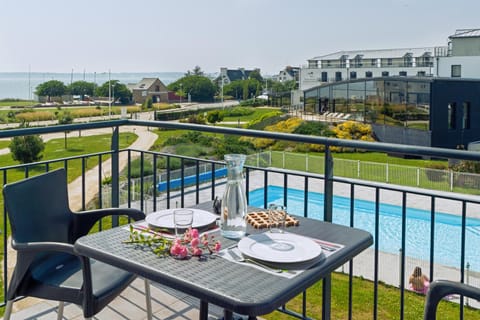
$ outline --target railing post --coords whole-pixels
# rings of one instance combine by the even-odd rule
[[[360,178],[361,172],[361,161],[359,160],[357,160],[357,177]]]
[[[466,284],[469,285],[470,268],[470,265],[468,261],[466,264]],[[469,299],[470,298],[466,297],[466,305],[469,306]]]
[[[305,164],[306,166],[305,171],[308,172],[309,170],[309,155],[310,154],[306,153]]]
[[[113,128],[111,147],[112,152],[111,159],[111,181],[112,185],[111,202],[111,206],[118,208],[119,206],[119,126]],[[118,216],[112,216],[112,227],[115,227],[119,225],[119,221]]]
[[[328,222],[332,222],[333,195],[333,159],[328,144],[325,147],[325,156],[324,191],[324,221]],[[322,319],[326,320],[331,318],[330,305],[331,307],[331,274],[323,279],[322,294],[323,298],[322,303]]]
[[[400,248],[399,251],[399,284],[398,286],[401,290],[402,288],[401,289],[402,281],[402,277],[404,276],[401,271],[402,269],[402,258],[401,260],[402,252],[402,248]]]

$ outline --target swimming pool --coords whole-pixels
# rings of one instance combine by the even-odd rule
[[[461,246],[461,217],[446,213],[436,212],[435,219],[435,243],[434,258],[436,263],[459,268],[461,256],[460,252]],[[410,257],[428,261],[430,256],[430,211],[411,208],[407,208],[405,254]],[[402,209],[399,205],[380,204],[379,233],[379,249],[388,253],[398,254],[401,247]],[[480,219],[467,218],[465,260],[465,264],[469,263],[471,270],[480,271],[480,255],[477,250],[480,245]],[[355,200],[354,207],[354,227],[368,231],[374,235],[375,225],[375,203],[367,200]],[[345,225],[350,225],[350,198],[338,196],[334,196],[333,205],[333,223]],[[303,216],[304,210],[304,190],[287,188],[287,208],[290,213]],[[308,197],[308,209],[309,217],[323,220],[323,193],[309,192]],[[283,188],[276,186],[268,186],[268,203],[283,203]],[[264,188],[254,190],[249,193],[249,205],[263,207],[264,201]]]

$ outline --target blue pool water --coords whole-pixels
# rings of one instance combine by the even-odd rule
[[[446,213],[436,212],[435,219],[435,243],[434,256],[435,262],[460,269],[461,250],[461,217]],[[410,257],[429,261],[430,255],[430,211],[411,208],[407,208],[405,254]],[[379,231],[378,243],[381,251],[398,254],[401,247],[402,215],[402,207],[388,204],[380,204]],[[465,262],[470,264],[471,270],[480,271],[480,219],[467,218],[466,237]],[[355,200],[354,207],[354,227],[368,231],[374,236],[375,224],[375,202],[363,200]],[[345,225],[350,225],[350,198],[334,196],[333,207],[333,223]],[[289,189],[287,191],[287,208],[289,213],[304,216],[304,190]],[[308,217],[323,220],[323,193],[309,192],[308,197]],[[283,204],[283,198],[284,188],[275,186],[268,186],[268,198],[267,203],[276,203]],[[249,205],[263,207],[264,201],[264,188],[254,190],[249,193]]]

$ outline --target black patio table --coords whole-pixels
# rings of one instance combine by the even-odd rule
[[[219,257],[213,257],[203,260],[194,257],[188,260],[179,260],[169,257],[161,258],[151,252],[134,245],[129,245],[122,243],[129,237],[129,231],[124,227],[118,227],[82,237],[75,244],[75,249],[78,253],[132,272],[146,278],[200,299],[200,320],[208,319],[208,303],[222,307],[225,311],[225,319],[232,318],[232,312],[247,315],[253,319],[258,315],[269,314],[320,280],[330,275],[331,272],[353,258],[373,243],[372,234],[362,230],[306,218],[296,217],[300,223],[298,227],[289,227],[288,231],[294,233],[343,245],[343,248],[329,255],[320,263],[289,279]],[[235,241],[219,236],[224,248],[234,245]],[[212,211],[212,202],[197,205],[196,208]],[[246,232],[252,234],[266,231],[249,227]]]

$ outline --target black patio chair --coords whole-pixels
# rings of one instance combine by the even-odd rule
[[[62,320],[65,301],[81,306],[85,318],[91,318],[100,311],[122,292],[136,277],[136,275],[75,253],[73,245],[78,238],[87,234],[97,221],[101,218],[114,215],[124,215],[136,220],[145,219],[144,213],[136,209],[122,208],[103,209],[80,212],[72,212],[68,203],[68,193],[66,173],[64,169],[59,169],[50,172],[5,185],[3,191],[5,205],[7,210],[12,232],[12,246],[17,252],[17,260],[7,293],[7,302],[4,319],[10,319],[13,302],[18,297],[27,296],[60,301],[57,318]],[[149,282],[145,279],[145,289],[147,317],[152,319]]]
[[[436,280],[431,283],[429,289],[427,293],[426,302],[424,312],[424,320],[435,320],[436,318],[437,307],[440,301],[447,296],[455,294],[466,296],[480,301],[480,288],[474,287],[469,285],[451,281],[443,280]]]

